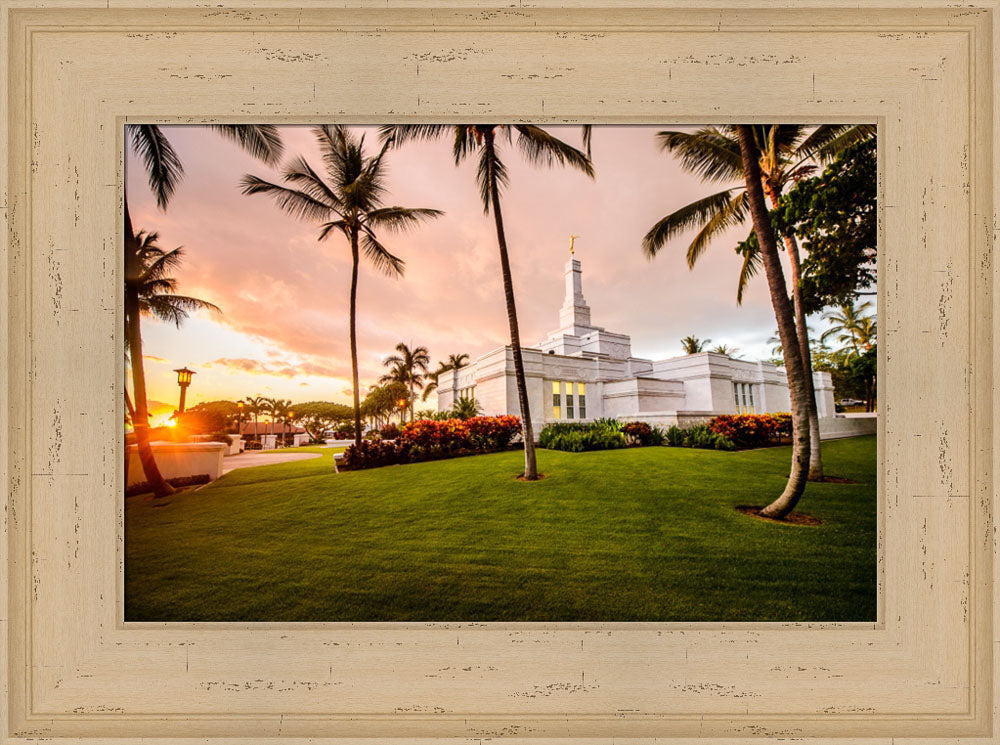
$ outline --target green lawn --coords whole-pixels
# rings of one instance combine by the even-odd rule
[[[317,459],[233,471],[208,487],[178,494],[161,506],[143,496],[126,499],[125,617],[127,621],[724,621],[875,621],[876,611],[876,472],[875,437],[823,443],[826,472],[856,480],[858,484],[810,484],[798,508],[823,520],[819,527],[781,525],[741,515],[734,505],[763,503],[781,492],[791,455],[787,447],[735,453],[659,447],[575,454],[543,450],[537,455],[545,479],[534,484],[516,481],[524,454],[513,452],[335,474],[330,448],[299,448],[323,454]]]

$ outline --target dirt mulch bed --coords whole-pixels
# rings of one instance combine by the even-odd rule
[[[516,476],[516,480],[527,483],[532,483],[535,481],[539,481],[543,480],[547,475],[543,473],[538,473],[536,479],[531,481],[525,480],[523,473]]]
[[[824,476],[823,480],[815,483],[824,483],[847,484],[857,484],[860,483],[852,479],[842,477],[832,476]]]
[[[820,519],[810,515],[793,511],[781,520],[777,520],[760,515],[759,513],[762,508],[758,506],[738,505],[735,509],[745,515],[758,519],[779,524],[805,526],[817,526],[823,524]]]

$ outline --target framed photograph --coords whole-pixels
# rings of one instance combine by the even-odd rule
[[[992,742],[996,738],[997,634],[993,370],[997,4],[692,4],[665,0],[631,8],[578,0],[569,6],[503,7],[496,3],[287,6],[4,1],[4,244],[5,445],[3,741],[412,741],[602,742],[811,740]]]

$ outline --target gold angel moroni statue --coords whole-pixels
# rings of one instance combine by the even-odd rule
[[[574,247],[574,245],[575,239],[581,237],[577,235],[571,235],[570,240],[570,252],[571,256],[575,254]]]

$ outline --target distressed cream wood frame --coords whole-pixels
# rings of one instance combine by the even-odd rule
[[[4,742],[46,738],[93,743],[117,736],[166,743],[182,736],[260,742],[267,738],[591,740],[830,738],[886,743],[918,737],[994,742],[997,638],[993,369],[995,193],[997,3],[770,1],[764,10],[742,0],[645,0],[644,7],[607,9],[587,0],[566,0],[567,7],[502,8],[470,0],[465,9],[398,0],[356,8],[305,0],[303,6],[265,11],[240,0],[204,7],[190,0],[1,0],[5,60],[4,259],[6,382],[0,395],[10,416],[1,436],[8,493],[0,567],[9,583],[0,617],[5,636]],[[122,126],[125,121],[469,121],[487,118],[552,122],[877,121],[881,131],[879,615],[877,624],[122,624],[122,591],[120,217]]]

